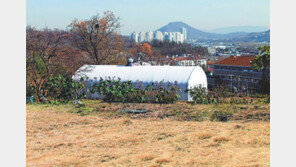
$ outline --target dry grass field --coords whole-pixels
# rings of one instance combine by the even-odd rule
[[[97,113],[90,114],[82,116],[80,114],[65,112],[65,110],[70,109],[72,105],[65,105],[46,107],[42,105],[27,105],[26,146],[27,166],[264,166],[270,166],[270,126],[269,121],[231,121],[227,122],[195,121],[182,121],[166,117],[161,119],[156,117],[139,117],[135,118],[127,116],[107,116]]]

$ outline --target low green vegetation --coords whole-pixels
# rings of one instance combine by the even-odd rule
[[[166,84],[162,82],[153,82],[147,85],[145,85],[141,82],[132,83],[131,81],[121,81],[120,78],[116,79],[111,78],[104,80],[100,77],[100,81],[92,86],[92,93],[98,92],[97,93],[103,96],[103,100],[107,102],[119,102],[142,103],[173,103],[177,101],[180,96],[177,93],[177,91],[181,91],[176,82],[174,84],[168,83]]]
[[[59,76],[51,77],[50,77],[45,86],[46,86],[47,94],[47,100],[53,103],[66,103],[72,100],[84,98],[85,97],[84,94],[85,85],[81,82],[76,82],[71,79],[63,77],[62,75],[57,75]]]
[[[265,103],[269,103],[270,99],[268,94],[249,94],[246,92],[240,92],[236,93],[232,92],[229,88],[222,86],[218,86],[216,87],[212,90],[207,90],[206,88],[199,86],[197,86],[187,90],[192,98],[194,104],[215,104],[220,103],[241,104],[252,104],[257,100],[258,102]]]
[[[83,78],[78,82],[73,81],[72,79],[66,78],[61,75],[54,77],[50,77],[45,85],[45,97],[47,102],[53,104],[68,103],[69,101],[81,99],[85,98],[87,92],[96,93],[102,95],[104,101],[109,102],[139,103],[174,103],[178,100],[180,96],[178,93],[183,91],[177,86],[177,82],[173,83],[155,82],[145,85],[139,81],[134,83],[131,81],[121,81],[121,78],[116,79],[112,78],[104,79],[100,78],[99,82],[94,83],[89,90],[83,82],[86,78]],[[190,89],[186,90],[192,98],[194,104],[233,103],[241,104],[242,103],[248,104],[253,102],[254,98],[261,98],[260,102],[269,103],[269,96],[260,94],[249,94],[245,92],[235,93],[231,92],[228,87],[220,86],[216,86],[213,90],[209,90],[201,86],[197,86]],[[34,85],[30,85],[27,89],[27,96],[31,96],[36,94]]]
[[[36,87],[32,85],[27,86],[27,91],[26,95],[28,99],[33,97],[33,100],[27,100],[27,102],[31,103],[39,99],[41,100],[39,102],[45,103],[56,104],[55,105],[68,103],[68,102],[85,98],[85,93],[88,91],[83,83],[84,78],[83,78],[78,82],[76,82],[70,78],[67,78],[61,75],[58,75],[53,77],[49,77],[47,82],[44,85],[43,89],[43,93],[38,94],[38,91],[36,91]]]

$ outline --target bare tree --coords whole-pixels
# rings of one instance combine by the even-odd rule
[[[35,88],[35,91],[39,100],[41,100],[42,96],[46,93],[45,90],[45,83],[47,82],[48,78],[52,76],[58,69],[56,65],[57,62],[54,59],[56,58],[58,46],[61,40],[60,32],[55,32],[50,30],[46,28],[42,30],[37,30],[31,27],[27,27],[26,32],[26,75],[27,83],[32,83]]]
[[[117,56],[123,48],[123,41],[117,31],[120,27],[119,18],[115,16],[112,12],[106,11],[101,18],[99,14],[92,16],[89,20],[85,20],[81,21],[75,20],[69,25],[70,29],[71,38],[71,42],[75,48],[81,50],[79,51],[87,52],[93,64],[109,64],[108,60],[113,56]]]

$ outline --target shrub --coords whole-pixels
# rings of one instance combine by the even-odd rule
[[[222,103],[241,104],[246,104],[253,103],[254,100],[251,95],[246,92],[235,92],[237,93],[232,92],[229,88],[220,85],[210,90],[207,90],[207,89],[200,86],[197,86],[187,90],[192,98],[194,103],[206,104],[215,103]],[[260,102],[266,103],[270,101],[264,100],[260,101],[259,99],[259,103]]]
[[[211,103],[211,101],[210,97],[207,92],[207,89],[206,88],[201,86],[201,85],[194,87],[188,90],[187,90],[192,98],[194,103],[196,104],[197,103],[206,104]]]
[[[233,113],[228,111],[214,111],[211,115],[210,117],[211,121],[218,121],[227,122],[233,115]]]
[[[99,82],[94,84],[91,91],[92,93],[96,92],[101,95],[103,95],[103,100],[107,102],[122,102],[145,103],[173,103],[177,101],[179,97],[177,93],[178,90],[181,91],[176,82],[173,84],[169,83],[165,84],[164,82],[154,82],[145,86],[144,86],[142,82],[137,82],[133,83],[130,81],[121,81],[120,77],[117,79],[109,78],[105,80],[100,78]]]
[[[270,103],[270,98],[266,99],[261,99],[263,100],[259,99],[258,102],[263,103]]]
[[[85,85],[80,82],[76,82],[71,79],[63,77],[62,75],[57,75],[59,76],[51,77],[50,77],[46,84],[45,83],[47,93],[46,96],[47,100],[50,102],[52,101],[53,104],[66,103],[70,101],[70,100],[79,99],[80,99],[84,97],[84,93]]]
[[[221,86],[216,86],[213,90],[209,90],[209,95],[212,100],[213,101],[217,101],[217,103],[220,102],[226,102],[226,98],[231,97],[229,96],[233,96],[233,94],[228,87],[227,87],[220,85]]]
[[[232,94],[229,89],[229,88],[222,86],[218,86],[216,87],[212,90],[208,90],[205,88],[199,85],[200,86],[196,86],[188,90],[187,90],[192,98],[194,103],[196,104],[197,103],[204,104],[217,103],[226,102],[226,98],[227,98],[233,95]]]

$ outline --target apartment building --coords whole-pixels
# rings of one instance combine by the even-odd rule
[[[258,83],[260,79],[261,81],[262,76],[262,72],[260,71],[255,70],[251,68],[252,66],[250,62],[255,57],[251,56],[231,56],[227,58],[216,62],[213,66],[214,72],[213,76],[217,83],[217,81],[221,81],[221,82],[235,91],[242,90],[256,90],[258,87]]]
[[[138,32],[134,32],[131,34],[131,38],[136,42],[143,42],[145,41],[150,42],[155,39],[161,41],[168,41],[173,42],[182,43],[187,40],[187,31],[184,27],[180,29],[180,32],[165,32],[157,31],[151,32],[153,31],[144,32],[146,31]]]

